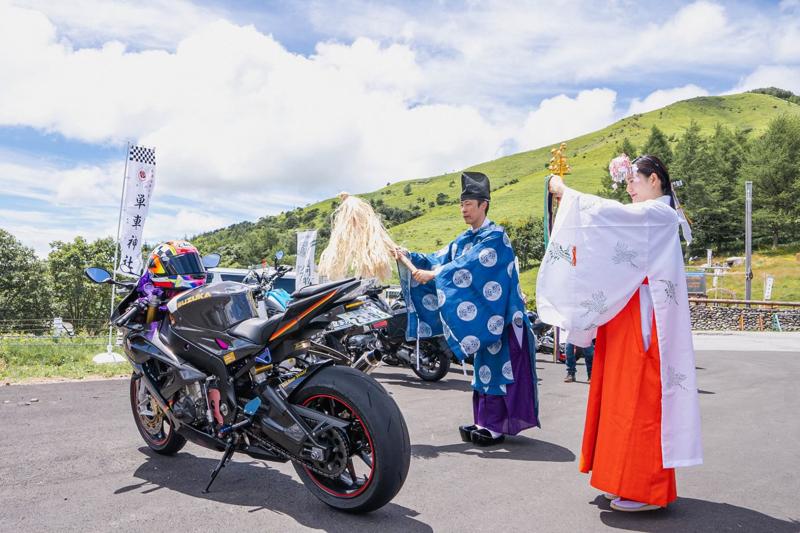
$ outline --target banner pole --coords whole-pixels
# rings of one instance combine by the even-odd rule
[[[117,264],[119,256],[121,223],[126,189],[128,162],[130,158],[130,142],[128,141],[126,145],[125,160],[119,211],[117,233],[116,233],[112,274],[112,280],[116,282],[116,276]],[[116,294],[116,285],[112,283],[112,288],[110,304],[110,310],[109,317],[113,316],[114,302]],[[112,345],[113,325],[109,324],[109,329],[107,349],[108,354],[112,354]]]
[[[555,215],[558,205],[558,199],[549,193],[549,185],[550,179],[549,176],[545,179],[545,210],[544,208],[545,230],[544,234],[545,242],[545,253],[549,242],[551,233],[555,220]],[[552,156],[548,165],[548,169],[563,179],[566,174],[570,173],[571,167],[567,164],[566,149],[566,143],[561,143],[559,147],[550,149]],[[560,354],[560,327],[553,327],[553,362],[557,364]]]

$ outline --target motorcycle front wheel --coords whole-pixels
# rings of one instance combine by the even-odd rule
[[[319,499],[331,507],[347,512],[360,513],[376,510],[391,501],[404,485],[410,462],[410,440],[404,419],[397,405],[382,386],[368,375],[345,366],[328,366],[312,376],[291,398],[291,402],[350,422],[345,438],[335,439],[334,459],[347,463],[341,474],[334,478],[323,475],[299,463],[293,464],[304,485]]]
[[[172,428],[166,416],[154,400],[138,375],[133,373],[130,380],[130,398],[132,411],[135,423],[138,430],[148,447],[155,452],[164,455],[173,455],[182,449],[186,443],[186,439]]]

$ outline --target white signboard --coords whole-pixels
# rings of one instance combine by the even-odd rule
[[[155,149],[131,145],[129,151],[126,167],[124,202],[122,209],[122,224],[120,245],[120,259],[117,269],[118,273],[139,277],[143,268],[141,249],[143,228],[149,209],[150,200],[155,182]]]
[[[774,282],[774,276],[767,276],[765,281],[764,290],[764,300],[770,300],[773,286]]]
[[[318,283],[315,262],[315,254],[317,234],[316,230],[297,232],[297,248],[296,265],[295,269],[296,273],[296,289],[298,290],[306,286]]]

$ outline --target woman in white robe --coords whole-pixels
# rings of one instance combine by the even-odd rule
[[[597,337],[580,464],[581,472],[593,472],[590,483],[612,499],[612,509],[623,511],[642,511],[664,507],[677,498],[674,468],[702,464],[699,411],[686,281],[678,228],[685,225],[684,236],[689,236],[684,217],[673,208],[675,202],[666,168],[655,156],[642,156],[625,182],[633,203],[627,205],[571,190],[555,175],[549,181],[549,189],[561,202],[537,281],[537,307],[542,321],[569,331],[567,341],[579,346],[589,346],[593,337]]]

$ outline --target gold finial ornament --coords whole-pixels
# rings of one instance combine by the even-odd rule
[[[552,156],[548,167],[551,172],[558,175],[563,178],[564,175],[571,173],[571,167],[567,164],[566,149],[566,143],[561,143],[558,148],[552,148],[551,151]]]

